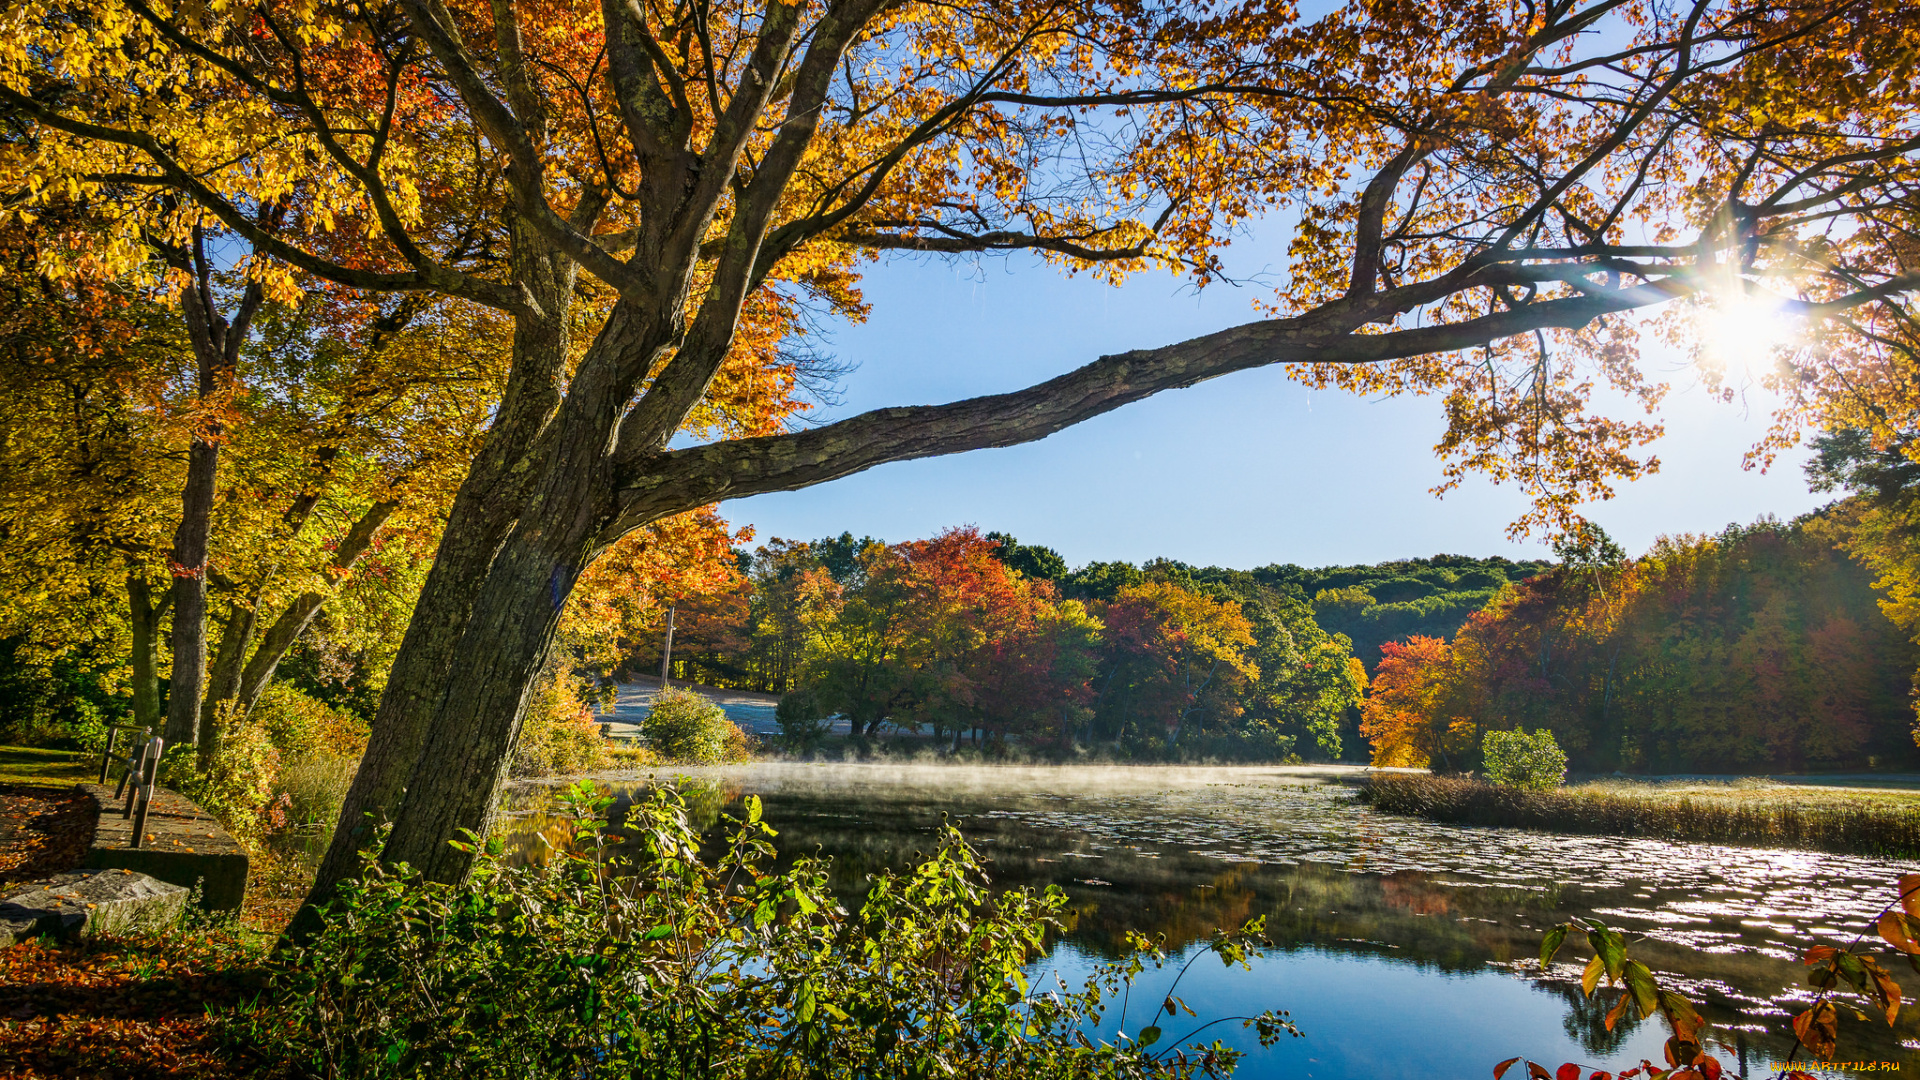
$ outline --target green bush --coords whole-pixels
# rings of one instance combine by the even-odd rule
[[[743,752],[746,745],[745,735],[725,717],[724,710],[701,695],[690,691],[667,689],[656,695],[647,716],[641,721],[641,734],[651,749],[664,759],[693,764],[717,764]]]
[[[814,690],[802,687],[782,696],[776,708],[776,719],[781,729],[781,743],[789,752],[804,752],[816,746],[830,730],[830,717]]]
[[[1068,912],[1059,889],[989,893],[974,852],[950,829],[937,855],[905,875],[880,874],[853,915],[829,891],[826,864],[804,857],[780,875],[766,871],[775,856],[757,799],[749,799],[744,820],[729,819],[726,852],[709,863],[679,794],[663,789],[628,812],[631,860],[615,856],[601,821],[610,800],[583,781],[564,797],[574,841],[541,866],[508,867],[491,841],[465,883],[442,886],[368,856],[357,880],[345,883],[311,942],[283,949],[259,1012],[236,1020],[242,1036],[307,1075],[367,1078],[733,1078],[1008,1077],[1058,1079],[1226,1077],[1241,1055],[1218,1044],[1184,1045],[1135,1011],[1111,1041],[1095,1041],[1103,1009],[1120,1001],[1134,974],[1167,959],[1136,935],[1128,958],[1101,966],[1078,991],[1053,978],[1030,986],[1026,972]],[[1217,936],[1211,950],[1244,968],[1259,921]],[[1293,1027],[1280,1014],[1238,1018],[1268,1043]]]
[[[284,758],[298,760],[317,755],[356,760],[364,750],[368,736],[368,724],[354,714],[324,703],[286,682],[276,682],[269,685],[248,713],[249,720],[261,726]]]
[[[264,726],[250,718],[231,720],[231,712],[223,709],[222,727],[213,757],[204,771],[198,768],[197,749],[189,744],[167,747],[161,759],[159,783],[186,796],[216,818],[232,834],[251,845],[284,824],[287,798],[275,796],[281,770],[281,756]]]
[[[1563,785],[1567,770],[1567,757],[1557,744],[1551,731],[1543,728],[1531,734],[1523,730],[1486,732],[1482,740],[1483,774],[1493,784],[1530,790],[1547,790]]]

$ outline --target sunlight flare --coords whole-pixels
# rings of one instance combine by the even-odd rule
[[[1695,316],[1703,363],[1720,372],[1722,377],[1740,381],[1756,379],[1772,368],[1776,352],[1796,339],[1800,330],[1777,301],[1750,295],[1734,295],[1717,299],[1713,306],[1700,309]]]

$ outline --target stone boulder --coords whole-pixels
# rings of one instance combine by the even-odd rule
[[[103,934],[120,935],[163,930],[173,926],[184,912],[190,890],[127,869],[95,869],[63,873],[38,882],[16,884],[0,895],[0,948],[50,932],[64,939],[87,938]]]

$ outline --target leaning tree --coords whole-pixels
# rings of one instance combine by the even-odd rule
[[[888,462],[1028,441],[1160,391],[1267,364],[1317,385],[1443,395],[1450,425],[1441,449],[1453,477],[1477,468],[1528,490],[1535,524],[1569,520],[1576,505],[1645,470],[1657,423],[1588,408],[1600,380],[1650,409],[1663,388],[1637,365],[1637,333],[1765,304],[1795,319],[1801,337],[1752,376],[1785,391],[1781,437],[1836,400],[1897,412],[1915,400],[1907,295],[1920,283],[1914,197],[1920,14],[1904,0],[1517,0],[1357,2],[1310,21],[1282,1],[1140,4],[1127,0],[600,0],[21,0],[0,13],[0,187],[11,215],[81,202],[103,226],[69,237],[48,272],[155,273],[203,309],[213,250],[248,280],[241,313],[304,287],[445,297],[497,310],[511,323],[512,368],[491,428],[455,500],[314,896],[351,871],[367,816],[393,822],[382,856],[454,880],[470,857],[445,843],[461,827],[485,831],[536,673],[571,587],[600,551],[633,528],[718,500],[821,483]],[[741,348],[737,326],[756,302],[859,311],[858,265],[886,251],[962,257],[1023,250],[1065,269],[1117,277],[1154,265],[1214,281],[1233,230],[1260,216],[1292,228],[1291,265],[1259,318],[1200,338],[1108,356],[1013,393],[866,413],[813,427],[674,438],[712,425],[714,388],[792,372],[788,353]]]

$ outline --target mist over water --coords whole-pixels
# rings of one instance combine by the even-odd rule
[[[783,856],[818,853],[833,859],[835,888],[855,900],[873,872],[906,868],[937,845],[941,828],[950,822],[977,848],[996,887],[1059,885],[1069,895],[1074,923],[1034,973],[1058,972],[1075,985],[1097,959],[1116,955],[1128,930],[1164,936],[1169,953],[1185,955],[1217,929],[1265,914],[1271,948],[1246,972],[1197,963],[1179,992],[1206,1020],[1272,1008],[1287,1009],[1308,1035],[1262,1052],[1236,1024],[1210,1028],[1205,1035],[1256,1048],[1239,1076],[1482,1075],[1510,1055],[1615,1067],[1644,1056],[1659,1062],[1664,1033],[1656,1023],[1605,1031],[1602,1018],[1613,996],[1580,997],[1575,949],[1543,979],[1534,961],[1544,929],[1573,915],[1595,916],[1629,933],[1632,954],[1700,1004],[1726,1060],[1759,1075],[1792,1044],[1786,1017],[1810,996],[1795,943],[1809,938],[1852,939],[1886,903],[1902,865],[1859,857],[1449,826],[1374,812],[1354,800],[1355,770],[1333,767],[1057,767],[760,763],[739,767],[600,777],[617,795],[614,820],[652,785],[677,776],[699,825],[713,827],[749,794],[760,795]],[[1903,1062],[1920,1049],[1920,1023],[1905,1013],[1898,1025],[1844,1023],[1849,1056]],[[511,796],[509,842],[534,857],[553,789],[528,784]],[[1134,1001],[1159,1002],[1171,973],[1143,982]],[[1911,1001],[1920,983],[1904,966],[1895,973]]]

